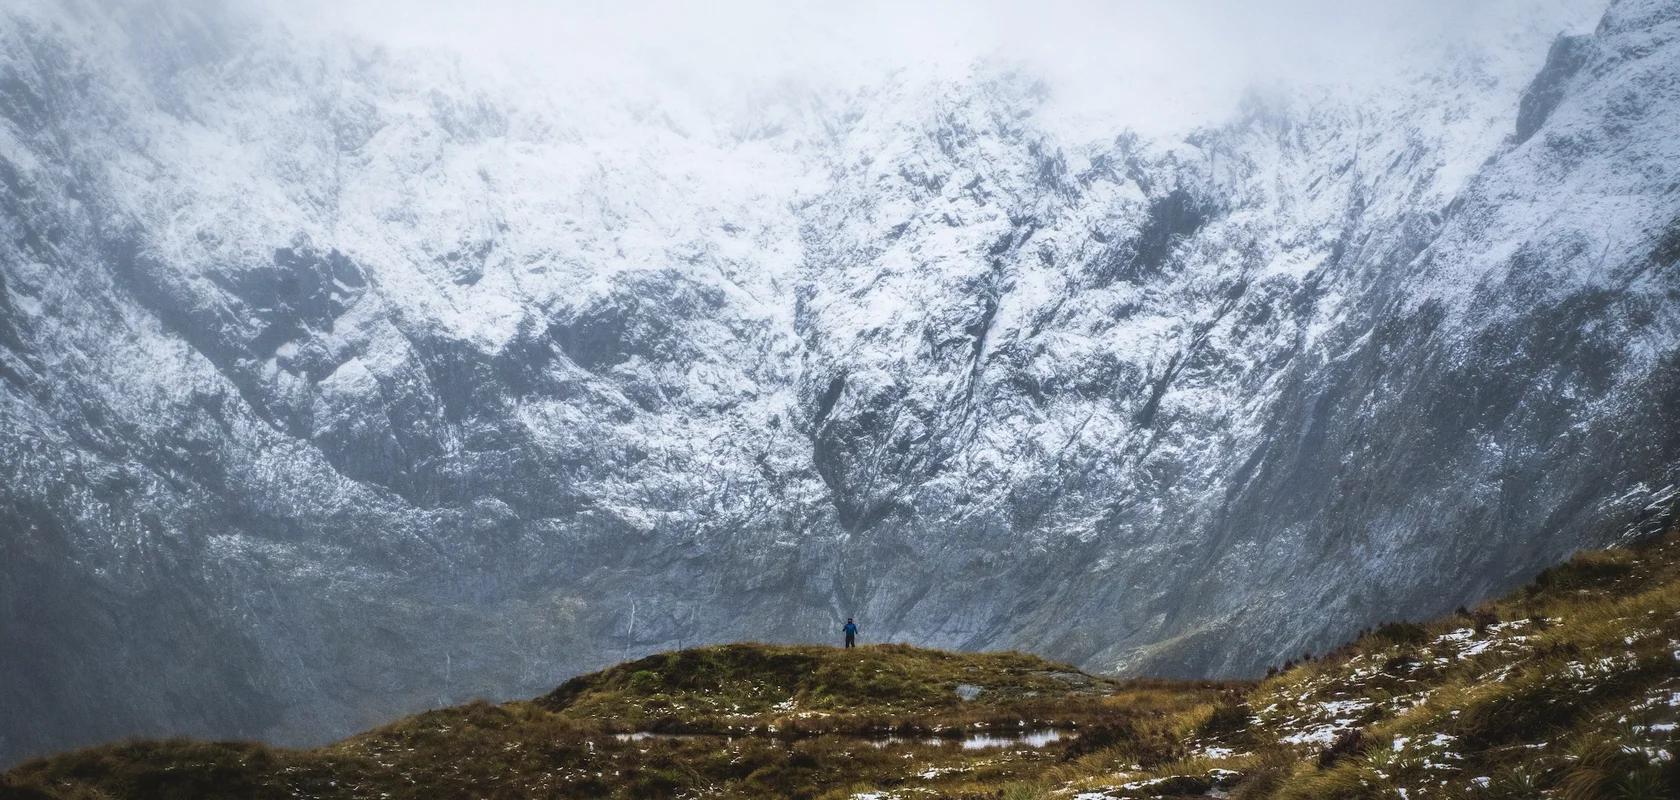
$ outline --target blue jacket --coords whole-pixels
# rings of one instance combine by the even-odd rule
[[[843,629],[844,633],[848,635],[856,635],[858,628],[855,623],[847,623]]]

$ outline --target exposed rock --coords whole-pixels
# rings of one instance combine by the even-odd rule
[[[1181,141],[1081,140],[1055,128],[1043,83],[985,66],[956,81],[899,76],[865,93],[790,98],[758,119],[679,131],[614,96],[538,97],[495,84],[440,56],[294,39],[207,4],[62,2],[6,10],[0,34],[0,582],[0,760],[136,732],[318,742],[417,709],[477,696],[526,697],[590,668],[663,649],[726,640],[828,641],[851,614],[870,638],[954,648],[1019,648],[1118,674],[1245,676],[1385,619],[1429,616],[1518,584],[1574,549],[1613,538],[1670,484],[1680,457],[1680,274],[1673,265],[1680,138],[1680,22],[1674,1],[1621,0],[1592,36],[1506,59],[1464,54],[1371,95],[1319,89],[1250,97],[1232,120]]]

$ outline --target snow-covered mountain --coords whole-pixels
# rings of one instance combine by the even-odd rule
[[[1120,674],[1246,676],[1386,618],[1427,616],[1495,593],[1673,503],[1680,418],[1680,0],[1617,0],[1593,32],[1553,38],[1602,3],[1538,4],[1523,25],[1443,52],[1377,87],[1281,86],[1252,92],[1227,120],[1169,140],[1064,123],[1050,84],[993,61],[957,73],[905,71],[858,89],[782,87],[711,107],[475,71],[448,54],[309,37],[212,2],[58,0],[5,9],[0,27],[0,609],[0,760],[142,731],[319,742],[434,703],[537,694],[576,672],[665,648],[736,639],[824,641],[852,614],[870,638],[958,648],[1018,648]]]

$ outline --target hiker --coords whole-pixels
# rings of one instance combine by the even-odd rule
[[[856,636],[859,628],[849,616],[843,629],[845,637],[845,648],[851,648],[855,647]]]

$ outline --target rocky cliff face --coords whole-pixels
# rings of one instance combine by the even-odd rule
[[[1310,87],[1252,93],[1231,119],[1174,142],[1114,131],[1094,142],[1057,123],[1053,87],[993,64],[942,77],[902,75],[858,91],[784,91],[705,110],[485,78],[444,55],[311,40],[211,4],[60,2],[6,11],[0,33],[0,573],[0,760],[135,732],[321,741],[418,708],[478,696],[531,696],[578,672],[659,649],[738,639],[827,641],[843,616],[857,615],[868,637],[960,648],[1019,648],[1121,674],[1245,676],[1381,619],[1426,616],[1489,595],[1671,503],[1680,436],[1680,3],[1619,0],[1591,35],[1506,37],[1496,49],[1462,48],[1373,92]]]

